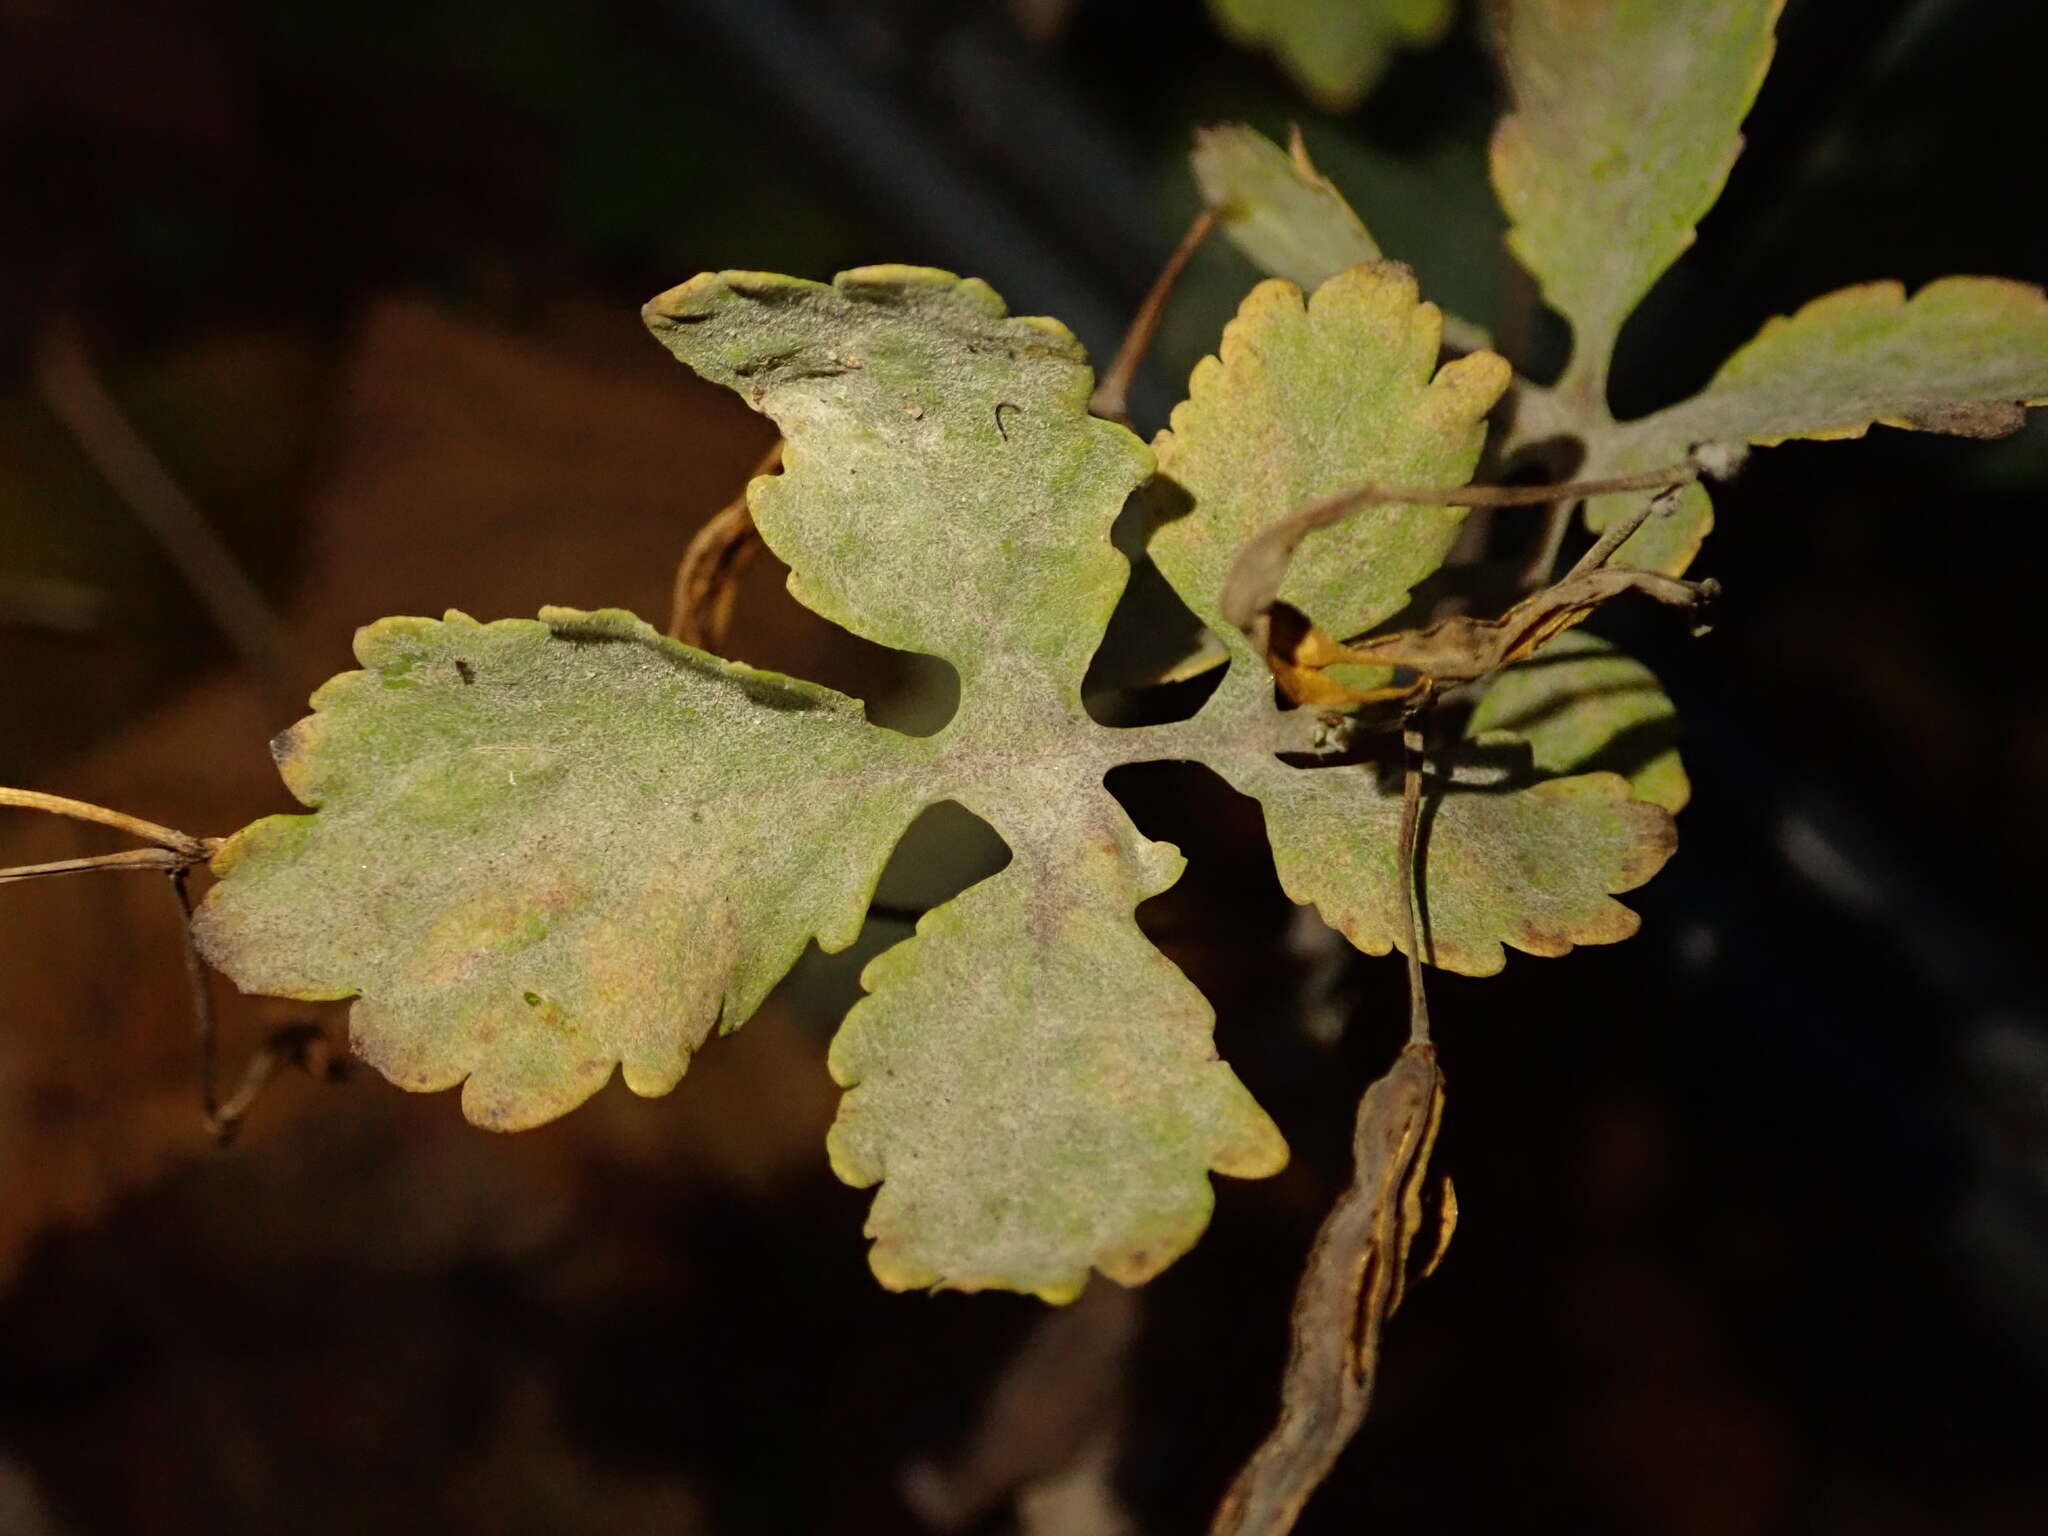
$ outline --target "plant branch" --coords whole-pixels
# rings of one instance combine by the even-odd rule
[[[764,546],[752,518],[747,494],[754,479],[780,471],[784,444],[779,437],[757,464],[739,494],[699,529],[679,562],[674,581],[668,636],[703,650],[723,654],[742,573]]]
[[[1418,901],[1423,882],[1418,878],[1417,843],[1420,815],[1420,786],[1425,744],[1419,714],[1411,714],[1403,726],[1404,763],[1402,812],[1398,840],[1398,854],[1410,1000],[1410,1045],[1429,1043],[1430,1027],[1423,973]]]
[[[0,805],[39,811],[114,828],[181,856],[185,866],[209,859],[219,846],[221,839],[198,837],[109,808],[43,792],[0,786]]]
[[[180,914],[185,967],[194,1010],[199,1058],[202,1111],[210,1129],[218,1125],[219,1111],[216,1077],[217,1022],[209,971],[199,948],[192,922],[193,912],[185,870],[172,872],[170,883]]]
[[[194,1009],[203,1121],[216,1143],[225,1147],[237,1136],[242,1122],[280,1067],[293,1064],[326,1081],[340,1081],[346,1069],[318,1024],[300,1021],[274,1028],[246,1064],[234,1090],[224,1099],[220,1096],[218,1077],[218,1024],[209,968],[199,948],[193,926],[193,907],[187,885],[187,870],[181,868],[171,873],[170,884],[180,913],[186,974]]]
[[[1197,214],[1161,270],[1138,309],[1110,367],[1105,371],[1088,404],[1093,415],[1129,426],[1128,395],[1136,375],[1156,335],[1166,305],[1190,258],[1215,227],[1214,214],[1206,207]]]
[[[188,856],[161,848],[148,848],[0,869],[0,883],[84,873],[138,870],[160,873],[174,873],[189,867],[192,861]]]
[[[241,1121],[281,1065],[296,1065],[329,1080],[337,1080],[342,1070],[323,1031],[315,1024],[299,1023],[275,1029],[246,1066],[234,1091],[222,1101],[217,1076],[218,1023],[209,969],[197,943],[188,880],[193,867],[210,859],[224,840],[197,837],[108,808],[34,791],[0,787],[0,805],[31,809],[118,829],[151,843],[152,847],[0,869],[0,883],[81,873],[141,870],[168,875],[180,918],[184,964],[195,1016],[202,1114],[209,1133],[223,1146],[234,1138]]]
[[[281,1068],[295,1067],[324,1082],[339,1083],[347,1079],[347,1063],[320,1026],[309,1021],[298,1021],[274,1028],[248,1060],[235,1087],[207,1117],[207,1127],[219,1145],[226,1146],[234,1140],[247,1115]]]
[[[1525,591],[1540,589],[1551,580],[1571,527],[1578,502],[1562,501],[1549,504],[1544,515],[1544,526],[1534,554],[1526,562],[1519,580],[1519,589]]]
[[[1628,515],[1616,520],[1579,559],[1567,574],[1567,578],[1580,576],[1586,572],[1604,567],[1611,558],[1650,517],[1667,513],[1676,507],[1682,486],[1671,486],[1646,501]]]
[[[1548,505],[1555,502],[1640,490],[1662,490],[1699,479],[1700,469],[1689,460],[1642,473],[1540,486],[1475,486],[1416,488],[1363,484],[1322,499],[1262,529],[1239,551],[1225,582],[1220,605],[1224,618],[1247,633],[1255,620],[1273,604],[1298,545],[1307,534],[1372,506],[1399,505],[1498,508]]]

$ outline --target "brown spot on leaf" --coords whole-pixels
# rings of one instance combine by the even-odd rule
[[[2019,431],[2025,422],[2025,408],[2017,402],[1992,401],[1930,404],[1903,411],[1891,420],[1896,424],[1907,429],[1947,434],[1981,440],[2000,439]]]

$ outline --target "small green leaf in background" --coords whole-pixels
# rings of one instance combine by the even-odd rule
[[[1219,228],[1261,270],[1311,291],[1347,267],[1381,260],[1381,252],[1360,218],[1328,179],[1313,168],[1298,133],[1287,151],[1251,128],[1237,123],[1199,129],[1190,162],[1205,204],[1215,214]]]
[[[1455,15],[1454,0],[1210,0],[1210,10],[1222,31],[1245,45],[1269,50],[1308,97],[1327,112],[1342,113],[1358,106],[1400,49],[1431,45],[1446,33]]]
[[[2038,288],[1997,278],[1951,277],[1930,284],[1909,300],[1897,282],[1875,282],[1837,291],[1769,324],[1728,362],[1700,396],[1619,427],[1608,416],[1604,384],[1615,338],[1628,314],[1693,239],[1694,227],[1716,200],[1741,146],[1740,127],[1769,64],[1781,0],[1503,0],[1500,37],[1513,101],[1493,140],[1494,181],[1511,222],[1509,244],[1574,330],[1575,350],[1564,380],[1528,416],[1585,443],[1588,478],[1641,472],[1678,461],[1700,443],[1773,444],[1795,437],[1854,438],[1874,423],[1992,438],[2018,429],[2026,405],[2048,400],[2048,309]],[[1675,509],[1634,533],[1615,560],[1676,575],[1686,570],[1714,523],[1707,489],[1693,484]],[[1592,499],[1584,516],[1596,532],[1643,504],[1642,494]]]
[[[1640,567],[1676,577],[1685,574],[1716,523],[1712,498],[1705,486],[1696,482],[1684,486],[1669,512],[1653,516],[1621,545],[1612,563]],[[1589,457],[1587,474],[1616,475],[1645,472],[1673,463],[1691,446],[1644,438],[1631,442],[1616,440]],[[1588,499],[1583,514],[1587,527],[1595,534],[1603,533],[1615,520],[1632,514],[1645,498],[1643,494],[1618,494]]]
[[[1242,123],[1198,129],[1190,161],[1200,194],[1226,236],[1261,271],[1312,291],[1347,267],[1383,260],[1378,244],[1338,187],[1312,164],[1298,127],[1287,150]],[[1410,239],[1458,251],[1436,229],[1486,217],[1493,209],[1483,170],[1475,163],[1469,176],[1459,176],[1459,147],[1454,143],[1417,163],[1350,146],[1350,169],[1377,191],[1376,215],[1392,208],[1405,215]],[[1448,312],[1441,317],[1444,345],[1460,352],[1487,350],[1492,341],[1483,327]]]

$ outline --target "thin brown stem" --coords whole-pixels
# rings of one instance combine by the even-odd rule
[[[675,576],[668,635],[700,649],[723,652],[742,574],[763,546],[749,508],[747,485],[737,496],[699,529],[679,562]],[[759,461],[748,478],[748,487],[754,479],[777,472],[782,465],[783,443],[779,438]]]
[[[1137,310],[1116,355],[1098,383],[1088,406],[1092,415],[1128,425],[1128,392],[1156,335],[1168,301],[1190,258],[1216,226],[1213,213],[1206,207],[1196,215]]]
[[[161,847],[117,852],[0,869],[0,883],[84,873],[140,870],[161,873],[170,873],[187,868],[193,861],[185,855]]]
[[[242,1123],[280,1069],[294,1066],[325,1082],[340,1082],[346,1079],[345,1061],[337,1055],[327,1035],[317,1024],[302,1021],[278,1026],[249,1058],[235,1087],[207,1118],[208,1128],[223,1147],[233,1141]]]
[[[1671,486],[1646,501],[1628,515],[1616,520],[1581,557],[1567,574],[1572,577],[1605,566],[1610,559],[1649,518],[1674,507],[1683,486]]]
[[[210,971],[198,944],[193,921],[194,909],[187,884],[188,868],[171,871],[170,883],[180,916],[185,966],[194,1012],[202,1117],[206,1129],[220,1146],[233,1142],[245,1117],[281,1066],[294,1065],[329,1081],[339,1081],[344,1072],[324,1031],[315,1023],[300,1021],[275,1028],[246,1063],[234,1089],[223,1099],[220,1093],[218,1069],[218,1022]]]
[[[1418,903],[1422,885],[1418,875],[1417,861],[1422,771],[1425,750],[1423,730],[1413,715],[1403,725],[1404,768],[1403,799],[1398,845],[1411,1015],[1410,1044],[1427,1044],[1430,1039],[1430,1025],[1423,972]]]
[[[185,965],[196,1025],[202,1110],[210,1130],[219,1124],[219,1107],[216,1078],[217,1022],[209,971],[199,948],[192,920],[193,910],[184,869],[171,874],[170,884],[180,913]]]
[[[220,843],[218,839],[201,838],[106,807],[41,792],[0,786],[0,805],[34,810],[111,827],[185,857],[188,863],[202,861],[210,857]]]
[[[1444,489],[1424,489],[1366,485],[1337,494],[1293,516],[1303,519],[1316,517],[1315,527],[1359,507],[1382,504],[1450,505],[1478,508],[1499,508],[1544,505],[1563,499],[1578,500],[1601,495],[1661,489],[1698,479],[1698,470],[1689,463],[1680,463],[1649,471],[1628,475],[1533,486],[1467,486]]]
[[[1308,533],[1341,520],[1366,507],[1381,505],[1449,506],[1496,508],[1544,505],[1636,490],[1663,490],[1697,480],[1700,470],[1689,461],[1637,474],[1538,486],[1476,486],[1419,488],[1364,484],[1329,496],[1267,526],[1240,550],[1228,574],[1221,599],[1222,614],[1245,632],[1272,604],[1299,543]]]

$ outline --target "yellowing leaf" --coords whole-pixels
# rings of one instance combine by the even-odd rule
[[[1198,991],[1139,931],[1131,915],[1138,901],[1172,884],[1183,862],[1169,845],[1147,843],[1103,795],[1067,808],[1081,836],[1051,861],[1030,855],[923,918],[915,937],[872,961],[861,979],[872,994],[853,1008],[832,1046],[831,1071],[848,1090],[829,1143],[835,1170],[851,1184],[882,1183],[867,1225],[873,1271],[890,1288],[1009,1286],[1062,1302],[1080,1293],[1091,1265],[1127,1285],[1147,1280],[1196,1241],[1213,1203],[1206,1170],[1262,1178],[1285,1164],[1285,1142],[1211,1045],[1212,1013]]]
[[[1673,824],[1664,809],[1631,798],[1628,781],[1610,772],[1529,783],[1528,747],[1501,733],[1432,757],[1431,768],[1449,782],[1425,786],[1417,897],[1428,919],[1421,938],[1427,961],[1466,975],[1491,975],[1504,967],[1503,945],[1545,957],[1565,954],[1573,945],[1616,942],[1637,931],[1636,914],[1610,897],[1648,881],[1676,847]],[[1238,789],[1262,801],[1280,883],[1294,901],[1314,904],[1329,923],[1366,953],[1381,954],[1404,942],[1398,857],[1401,788],[1368,765],[1304,769],[1271,760],[1215,764]]]
[[[1348,267],[1381,260],[1381,252],[1361,220],[1337,189],[1309,163],[1298,136],[1292,154],[1243,124],[1228,124],[1199,130],[1190,162],[1205,203],[1216,216],[1218,226],[1261,270],[1311,290]]]
[[[433,1091],[464,1082],[464,1113],[492,1129],[524,1129],[575,1107],[622,1065],[627,1086],[644,1095],[668,1092],[710,1032],[740,1025],[813,936],[829,951],[852,942],[889,849],[923,803],[928,744],[869,726],[857,702],[815,686],[709,657],[662,638],[628,614],[545,610],[541,621],[386,619],[358,634],[360,670],[330,681],[278,749],[287,785],[318,814],[267,817],[236,835],[222,851],[196,927],[207,957],[246,990],[307,999],[351,997],[354,1050],[402,1087]]]
[[[1617,772],[1627,779],[1635,796],[1676,814],[1689,800],[1690,786],[1676,748],[1677,716],[1649,668],[1616,650],[1610,643],[1581,629],[1560,634],[1533,657],[1499,672],[1470,718],[1466,734],[1474,736],[1505,730],[1530,743],[1535,768],[1546,774],[1562,776],[1598,771]]]
[[[1703,441],[1771,444],[1794,438],[1861,437],[1871,424],[1996,438],[2020,427],[2024,405],[2048,402],[2048,299],[2038,287],[2004,279],[1962,276],[1930,282],[1909,300],[1901,284],[1881,281],[1842,289],[1812,301],[1791,316],[1774,318],[1724,365],[1707,389],[1687,402],[1624,429],[1629,439],[1688,445]]]
[[[1189,394],[1155,444],[1161,468],[1165,520],[1149,546],[1160,569],[1194,611],[1242,655],[1249,651],[1217,606],[1233,559],[1253,534],[1313,501],[1366,481],[1397,485],[1456,486],[1468,479],[1484,442],[1486,416],[1510,380],[1507,364],[1492,353],[1475,353],[1437,368],[1442,319],[1435,306],[1420,301],[1412,274],[1396,263],[1383,263],[1340,272],[1305,301],[1295,284],[1274,280],[1256,286],[1225,331],[1219,355],[1205,358],[1192,373]],[[1279,592],[1335,636],[1359,632],[1400,610],[1411,587],[1441,564],[1465,515],[1463,508],[1377,506],[1306,538]]]
[[[1190,395],[1156,445],[1170,508],[1150,547],[1163,573],[1239,658],[1210,712],[1224,718],[1253,705],[1267,686],[1260,663],[1219,609],[1229,565],[1253,534],[1316,500],[1358,483],[1457,485],[1470,473],[1483,441],[1485,416],[1507,383],[1507,365],[1489,353],[1473,354],[1431,375],[1438,343],[1436,310],[1419,302],[1406,269],[1387,263],[1340,273],[1305,305],[1294,285],[1270,281],[1255,289],[1226,333],[1221,355],[1197,366]],[[1575,943],[1611,942],[1634,932],[1635,916],[1610,898],[1654,874],[1673,846],[1668,815],[1630,800],[1626,781],[1608,773],[1527,785],[1527,748],[1506,737],[1462,758],[1424,833],[1428,958],[1449,969],[1485,975],[1501,968],[1503,942],[1539,954],[1561,954]],[[1281,883],[1297,901],[1312,902],[1361,949],[1383,954],[1402,934],[1398,831],[1401,795],[1368,766],[1297,768],[1268,755],[1206,756],[1238,789],[1262,801]],[[1442,561],[1463,515],[1457,508],[1376,507],[1306,537],[1279,593],[1333,635],[1365,630],[1399,610],[1412,586]]]
[[[1399,48],[1424,46],[1442,37],[1455,14],[1452,0],[1210,0],[1210,9],[1222,30],[1245,44],[1270,49],[1304,92],[1318,105],[1331,112],[1347,112],[1364,98]]]
[[[1741,146],[1740,129],[1774,51],[1773,27],[1783,0],[1507,0],[1502,6],[1502,51],[1514,108],[1494,135],[1492,159],[1496,189],[1512,224],[1508,241],[1551,305],[1572,322],[1576,364],[1600,379],[1623,320],[1694,238],[1694,227],[1718,197]]]

